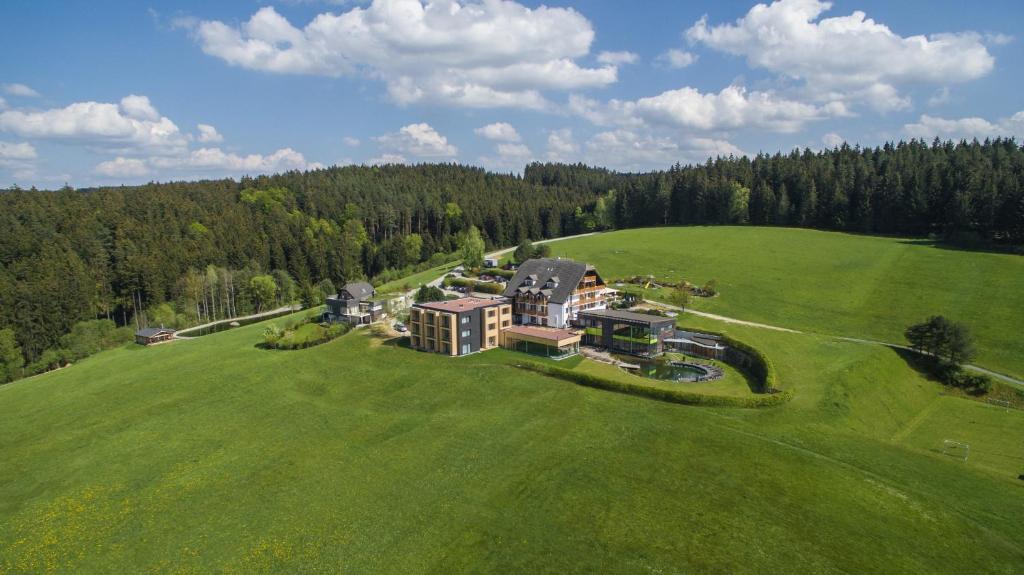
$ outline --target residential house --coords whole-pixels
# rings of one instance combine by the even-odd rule
[[[489,299],[472,297],[445,301],[417,303],[412,307],[408,324],[411,348],[454,356],[465,355],[498,347],[501,343],[501,331],[512,326],[512,305],[506,298]]]
[[[344,322],[357,325],[373,323],[384,316],[384,303],[372,299],[375,295],[375,290],[371,284],[362,281],[348,282],[335,296],[328,297],[326,301],[327,308],[324,315],[324,319],[329,322]]]
[[[605,283],[593,266],[567,259],[557,258],[529,259],[520,265],[515,275],[507,284],[504,295],[513,299],[513,323],[524,325],[536,325],[563,328],[568,327],[581,311],[605,309],[606,289]]]

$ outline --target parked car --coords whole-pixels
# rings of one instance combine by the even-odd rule
[[[401,333],[404,333],[408,331],[408,329],[404,323],[400,322],[395,322],[394,326],[395,330]]]

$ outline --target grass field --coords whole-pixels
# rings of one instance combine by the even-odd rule
[[[902,343],[905,327],[938,313],[970,325],[978,343],[977,364],[1024,379],[1024,260],[1022,256],[950,250],[923,241],[865,236],[801,229],[745,227],[678,227],[624,230],[551,244],[554,254],[583,260],[596,265],[606,280],[647,274],[700,284],[715,278],[721,295],[710,299],[694,298],[693,308],[730,317],[810,331]],[[651,293],[650,298],[665,297],[665,293]]]
[[[725,331],[769,352],[794,400],[782,407],[756,410],[694,408],[586,388],[509,367],[518,355],[499,350],[459,359],[419,353],[371,338],[362,329],[310,350],[276,353],[256,349],[263,323],[154,348],[131,346],[99,354],[67,369],[0,388],[0,573],[225,572],[414,572],[1018,573],[1024,570],[1024,482],[1017,480],[1021,446],[1009,438],[1024,436],[1024,417],[942,394],[886,348],[838,342],[824,336],[779,333],[688,318],[689,325]],[[962,463],[933,451],[952,427],[962,429],[978,456]]]

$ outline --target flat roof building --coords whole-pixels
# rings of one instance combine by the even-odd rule
[[[602,309],[578,312],[576,325],[583,329],[583,344],[639,356],[650,356],[662,354],[665,340],[673,337],[675,322],[672,318],[619,310]]]
[[[578,354],[581,339],[581,335],[574,330],[537,326],[517,325],[501,331],[501,344],[503,348],[549,357],[555,359],[561,359]]]
[[[454,356],[464,355],[497,347],[501,344],[500,332],[512,326],[512,305],[506,298],[491,299],[472,297],[453,300],[418,303],[412,306],[408,327],[410,331],[410,344],[414,349]]]

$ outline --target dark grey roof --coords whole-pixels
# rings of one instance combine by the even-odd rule
[[[619,310],[605,309],[587,310],[579,311],[577,317],[581,318],[585,317],[608,318],[650,324],[671,323],[675,322],[674,318]]]
[[[527,260],[520,265],[515,275],[508,283],[504,295],[508,297],[513,297],[528,277],[535,280],[535,285],[526,287],[541,287],[552,277],[561,278],[557,286],[550,290],[543,290],[546,292],[550,291],[549,302],[558,304],[565,303],[572,292],[577,286],[587,271],[592,268],[586,264],[568,259],[545,258]]]
[[[369,283],[360,281],[346,283],[342,288],[342,292],[346,292],[354,299],[361,301],[368,299],[374,295],[374,287]],[[341,292],[339,292],[338,299],[347,299],[342,297],[341,296]]]
[[[159,328],[147,327],[139,329],[136,333],[136,336],[145,337],[152,337],[158,335],[162,333],[174,333],[175,330],[168,328]]]

